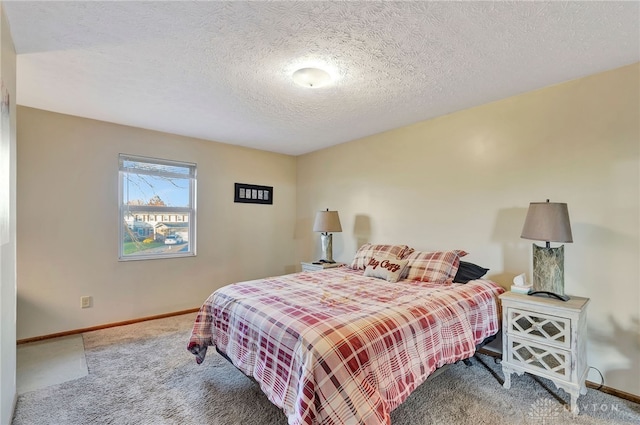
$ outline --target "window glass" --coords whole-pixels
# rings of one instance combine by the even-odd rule
[[[119,164],[119,192],[120,220],[121,226],[119,256],[121,260],[135,260],[165,258],[195,255],[195,214],[196,168],[195,164],[160,159],[146,158],[121,154]]]

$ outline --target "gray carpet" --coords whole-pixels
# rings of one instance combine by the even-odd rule
[[[196,365],[194,357],[185,349],[195,313],[98,331],[83,334],[89,376],[19,395],[13,425],[51,424],[62,425],[83,424],[138,424],[287,425],[287,420],[283,413],[269,402],[257,385],[211,349],[203,365]],[[576,418],[563,408],[569,398],[562,390],[558,390],[549,382],[526,375],[513,377],[511,390],[502,389],[502,371],[491,357],[479,355],[472,359],[472,367],[459,362],[418,388],[407,401],[392,413],[392,425],[461,424],[633,424],[640,424],[640,405],[593,390],[579,398],[580,413]]]

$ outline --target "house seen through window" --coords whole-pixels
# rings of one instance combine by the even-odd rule
[[[120,233],[119,260],[132,260],[153,259],[195,255],[195,224],[196,164],[119,154],[119,189]]]

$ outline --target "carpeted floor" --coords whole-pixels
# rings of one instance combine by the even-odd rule
[[[62,425],[113,424],[136,424],[287,425],[287,420],[283,413],[269,402],[257,385],[211,349],[203,365],[197,365],[186,347],[195,313],[102,330],[83,334],[86,359],[89,370],[89,376],[19,395],[13,425],[51,424]],[[503,389],[501,368],[490,357],[479,355],[472,359],[472,366],[457,363],[420,387],[392,415],[392,425],[463,424],[511,425],[516,424],[640,424],[640,405],[590,389],[587,395],[579,397],[580,414],[574,418],[563,406],[569,398],[562,390],[558,390],[549,382],[526,375],[513,377],[511,390]]]

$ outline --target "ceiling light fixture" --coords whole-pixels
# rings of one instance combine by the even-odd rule
[[[303,87],[312,88],[317,88],[325,86],[331,82],[331,78],[330,74],[323,70],[316,68],[302,68],[295,71],[292,75],[292,77],[295,83]]]

